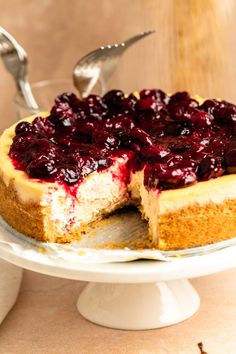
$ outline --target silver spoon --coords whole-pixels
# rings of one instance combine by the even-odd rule
[[[118,61],[124,52],[126,50],[131,46],[140,40],[151,34],[156,31],[152,30],[150,31],[146,31],[134,36],[123,42],[110,45],[103,47],[103,46],[89,53],[80,59],[76,64],[73,70],[73,81],[75,86],[79,92],[82,98],[88,96],[98,81],[99,81],[101,88],[101,94],[104,94],[107,90],[106,82],[110,77],[115,69],[117,65]]]
[[[17,91],[20,93],[24,100],[26,105],[32,113],[37,113],[39,110],[38,104],[36,102],[32,93],[29,83],[27,79],[27,67],[28,61],[26,53],[22,47],[18,43],[7,31],[0,27],[0,55],[7,70],[13,77],[15,81],[17,87]]]

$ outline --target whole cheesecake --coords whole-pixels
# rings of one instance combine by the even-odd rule
[[[18,231],[42,241],[63,243],[78,239],[101,219],[125,205],[134,204],[140,209],[142,217],[148,221],[152,247],[164,250],[173,250],[205,245],[236,237],[236,177],[235,173],[236,159],[236,106],[229,102],[212,99],[204,101],[190,96],[187,92],[179,92],[170,96],[157,89],[146,90],[127,96],[120,90],[113,90],[102,96],[92,95],[81,101],[73,93],[65,93],[57,97],[50,112],[26,118],[5,131],[0,138],[0,212],[3,218]]]

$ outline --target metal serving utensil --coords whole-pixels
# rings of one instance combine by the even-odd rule
[[[76,64],[73,70],[73,78],[74,84],[82,98],[88,96],[95,85],[99,81],[101,88],[101,94],[104,94],[107,90],[106,82],[110,77],[115,69],[117,65],[118,61],[124,52],[131,46],[140,40],[151,34],[155,32],[154,29],[150,31],[146,31],[132,37],[125,41],[111,45],[103,46],[89,53],[80,59]]]
[[[27,69],[28,61],[26,53],[22,47],[18,43],[7,31],[0,27],[0,55],[7,70],[13,77],[15,81],[17,87],[17,91],[20,93],[24,100],[26,105],[32,113],[36,113],[40,110],[35,100],[30,87],[29,83],[27,79]]]

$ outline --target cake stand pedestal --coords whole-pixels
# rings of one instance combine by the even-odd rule
[[[82,292],[77,303],[78,310],[84,317],[93,322],[107,327],[130,330],[144,330],[171,325],[182,321],[193,315],[198,309],[200,302],[198,295],[187,279],[210,274],[229,269],[236,266],[236,245],[232,246],[204,255],[181,258],[166,262],[162,261],[141,260],[129,262],[94,264],[88,264],[76,262],[69,262],[59,258],[53,258],[44,253],[40,254],[36,248],[20,254],[13,248],[1,242],[1,232],[0,235],[0,258],[21,267],[37,272],[53,276],[70,279],[86,281],[90,282]]]
[[[120,329],[133,330],[140,330],[158,328],[174,324],[182,321],[193,315],[198,309],[200,304],[200,300],[198,295],[188,280],[177,280],[144,284],[121,284],[89,283],[82,292],[77,303],[78,309],[82,316],[94,323],[108,327]]]

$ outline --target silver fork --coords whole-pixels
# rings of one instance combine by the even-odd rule
[[[118,61],[124,52],[131,46],[140,40],[151,34],[156,32],[152,30],[150,31],[146,31],[134,36],[123,42],[110,45],[103,47],[103,46],[89,53],[80,59],[76,64],[73,70],[73,81],[75,86],[79,92],[80,96],[84,97],[88,96],[98,81],[101,87],[101,94],[104,94],[107,90],[106,83],[109,78],[115,69],[117,65]]]
[[[17,87],[17,91],[20,93],[24,100],[27,107],[34,113],[38,112],[39,110],[38,106],[33,96],[29,83],[27,79],[27,67],[28,61],[26,53],[22,47],[18,43],[7,31],[0,27],[0,55],[7,70],[13,77],[15,81]]]

